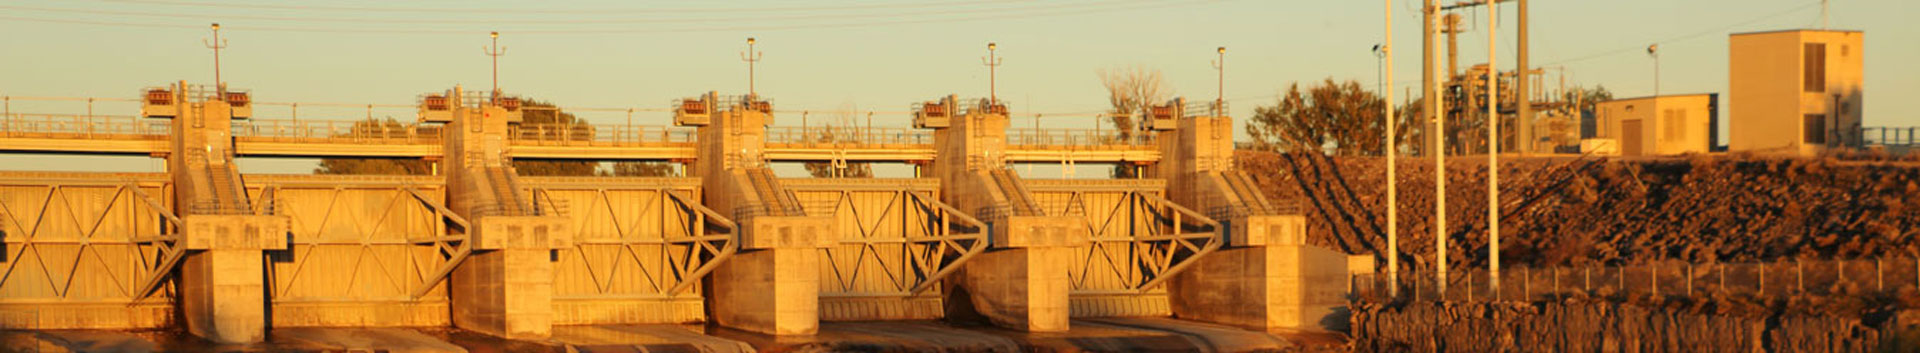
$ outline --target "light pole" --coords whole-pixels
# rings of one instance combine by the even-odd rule
[[[1660,64],[1658,52],[1658,44],[1649,45],[1646,50],[1648,54],[1653,59],[1654,65],[1654,96],[1660,96]]]
[[[492,62],[492,93],[496,95],[500,94],[498,83],[498,58],[504,55],[506,48],[498,45],[499,32],[493,30],[490,34],[492,43],[490,48],[483,48],[483,53],[490,57]]]
[[[216,88],[223,93],[224,93],[224,83],[221,77],[220,50],[227,47],[227,42],[219,37],[220,24],[212,22],[211,27],[213,39],[209,41],[203,39],[203,44],[213,50],[215,80]],[[218,99],[224,99],[224,94],[216,96]]]
[[[1217,82],[1218,84],[1216,101],[1213,106],[1213,114],[1215,117],[1224,116],[1224,71],[1225,63],[1224,58],[1225,46],[1217,47],[1218,58],[1213,65],[1217,72],[1218,76]]]
[[[997,68],[1001,63],[1001,58],[997,57],[996,51],[998,47],[996,43],[990,42],[987,47],[989,50],[989,56],[983,58],[983,64],[989,68],[990,72],[990,104],[997,104]]]
[[[755,86],[755,64],[761,60],[763,53],[756,51],[755,48],[757,42],[755,38],[751,37],[746,39],[749,46],[749,51],[741,53],[741,59],[749,64],[749,96],[757,96],[757,90]]]
[[[1390,295],[1397,297],[1399,284],[1398,277],[1399,268],[1397,242],[1397,178],[1396,161],[1398,141],[1397,136],[1397,121],[1393,105],[1394,99],[1392,87],[1392,20],[1393,0],[1385,0],[1386,6],[1384,43],[1376,48],[1382,61],[1381,67],[1385,77],[1383,81],[1385,98],[1384,104],[1385,114],[1385,128],[1386,182],[1387,199],[1386,203],[1388,248],[1387,254]]]

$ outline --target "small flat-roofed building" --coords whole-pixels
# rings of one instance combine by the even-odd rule
[[[1864,33],[1857,31],[1818,30],[1783,30],[1777,31],[1733,34],[1730,38],[1730,129],[1729,150],[1814,155],[1830,147],[1860,146],[1863,94]]]
[[[1690,153],[1707,153],[1718,140],[1716,126],[1718,121],[1718,94],[1689,94],[1620,99],[1596,103],[1594,139],[1612,140],[1618,155],[1631,156],[1676,155]]]

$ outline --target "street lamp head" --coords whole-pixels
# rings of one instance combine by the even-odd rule
[[[1648,46],[1646,50],[1649,55],[1656,55],[1657,53],[1658,47],[1657,43],[1652,45]]]
[[[997,43],[991,42],[987,46],[990,51],[992,50],[996,50],[997,48]]]
[[[220,24],[216,23],[212,23],[210,27],[214,30],[219,30],[220,28]]]
[[[497,38],[499,37],[499,33],[496,31],[492,31],[494,32],[490,32],[490,37],[493,38]]]
[[[747,43],[750,44],[754,44],[756,43],[756,39],[754,37],[751,37],[747,38]]]
[[[1222,46],[1217,48],[1217,53],[1224,54],[1224,53],[1226,50],[1226,48]]]

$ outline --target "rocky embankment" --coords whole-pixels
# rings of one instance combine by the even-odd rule
[[[1354,352],[1486,352],[1513,351],[1614,352],[1906,352],[1920,350],[1913,325],[1920,316],[1912,312],[1851,317],[1781,311],[1765,314],[1732,314],[1662,308],[1605,301],[1570,301],[1545,303],[1414,303],[1361,305],[1354,308],[1352,332]]]
[[[1501,165],[1502,262],[1514,266],[1669,262],[1757,262],[1799,258],[1816,260],[1920,255],[1920,162],[1890,160],[1864,161],[1829,158],[1776,158],[1735,155],[1717,155],[1686,158],[1640,159],[1557,157],[1503,158]],[[1280,154],[1242,151],[1237,160],[1274,201],[1297,203],[1308,218],[1310,243],[1351,253],[1383,253],[1385,249],[1385,164],[1382,158]],[[1450,260],[1454,268],[1484,266],[1486,249],[1486,162],[1484,156],[1449,157],[1447,201]],[[1403,264],[1416,271],[1430,268],[1433,258],[1434,174],[1430,157],[1399,159],[1399,233]]]

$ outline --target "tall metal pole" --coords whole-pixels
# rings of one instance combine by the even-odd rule
[[[1497,63],[1497,26],[1499,15],[1497,1],[1488,1],[1488,66],[1487,121],[1489,138],[1488,163],[1488,186],[1489,252],[1489,284],[1492,296],[1497,299],[1500,293],[1500,289],[1499,186],[1498,188],[1500,141],[1499,126],[1502,120],[1499,114],[1499,76]]]
[[[1214,63],[1218,76],[1217,82],[1218,84],[1216,101],[1213,107],[1213,115],[1217,117],[1225,115],[1224,109],[1224,68],[1225,64],[1224,57],[1225,47],[1217,47],[1218,58]]]
[[[1523,154],[1531,153],[1538,143],[1538,139],[1534,130],[1534,116],[1531,104],[1533,83],[1532,78],[1533,69],[1530,65],[1529,9],[1527,0],[1517,0],[1518,24],[1517,42],[1518,50],[1517,56],[1518,78],[1516,85],[1516,99],[1518,112],[1517,123],[1519,142],[1514,149]]]
[[[1398,260],[1397,217],[1397,182],[1396,159],[1398,142],[1396,129],[1397,121],[1394,110],[1394,93],[1391,88],[1393,80],[1392,61],[1392,36],[1393,0],[1385,0],[1385,37],[1382,49],[1385,62],[1384,67],[1384,74],[1387,87],[1383,88],[1385,96],[1385,147],[1386,162],[1387,222],[1388,248],[1387,253],[1390,294],[1397,297],[1399,286],[1398,276],[1399,268]]]
[[[1436,83],[1432,43],[1434,37],[1438,8],[1433,0],[1426,0],[1424,9],[1426,19],[1425,24],[1423,53],[1425,58],[1425,70],[1424,81],[1428,111],[1432,119],[1432,125],[1429,131],[1433,145],[1436,197],[1434,225],[1436,248],[1436,291],[1444,298],[1448,281],[1448,271],[1446,211],[1446,166],[1445,153],[1446,117],[1444,111],[1444,97]]]
[[[498,95],[500,92],[498,85],[498,58],[504,55],[506,48],[498,45],[498,39],[499,35],[497,31],[491,32],[490,33],[492,43],[490,48],[483,48],[483,53],[489,56],[492,62],[492,94]]]
[[[203,40],[203,44],[213,50],[215,83],[217,89],[223,93],[224,91],[224,82],[221,77],[220,50],[227,47],[227,41],[220,38],[220,25],[212,22],[211,27],[213,37],[211,41]],[[216,99],[224,99],[224,95],[216,95]]]
[[[1001,59],[996,55],[997,43],[990,42],[987,46],[989,50],[989,56],[983,58],[983,64],[989,68],[990,72],[990,104],[997,104],[997,68],[1001,63]]]
[[[1660,96],[1660,65],[1658,51],[1658,45],[1656,44],[1648,46],[1647,51],[1654,61],[1654,96]]]
[[[755,38],[751,37],[746,39],[749,46],[749,51],[741,53],[741,59],[749,64],[749,96],[757,96],[757,89],[755,85],[755,64],[760,61],[763,56],[763,53],[756,51],[755,47],[757,42]]]

